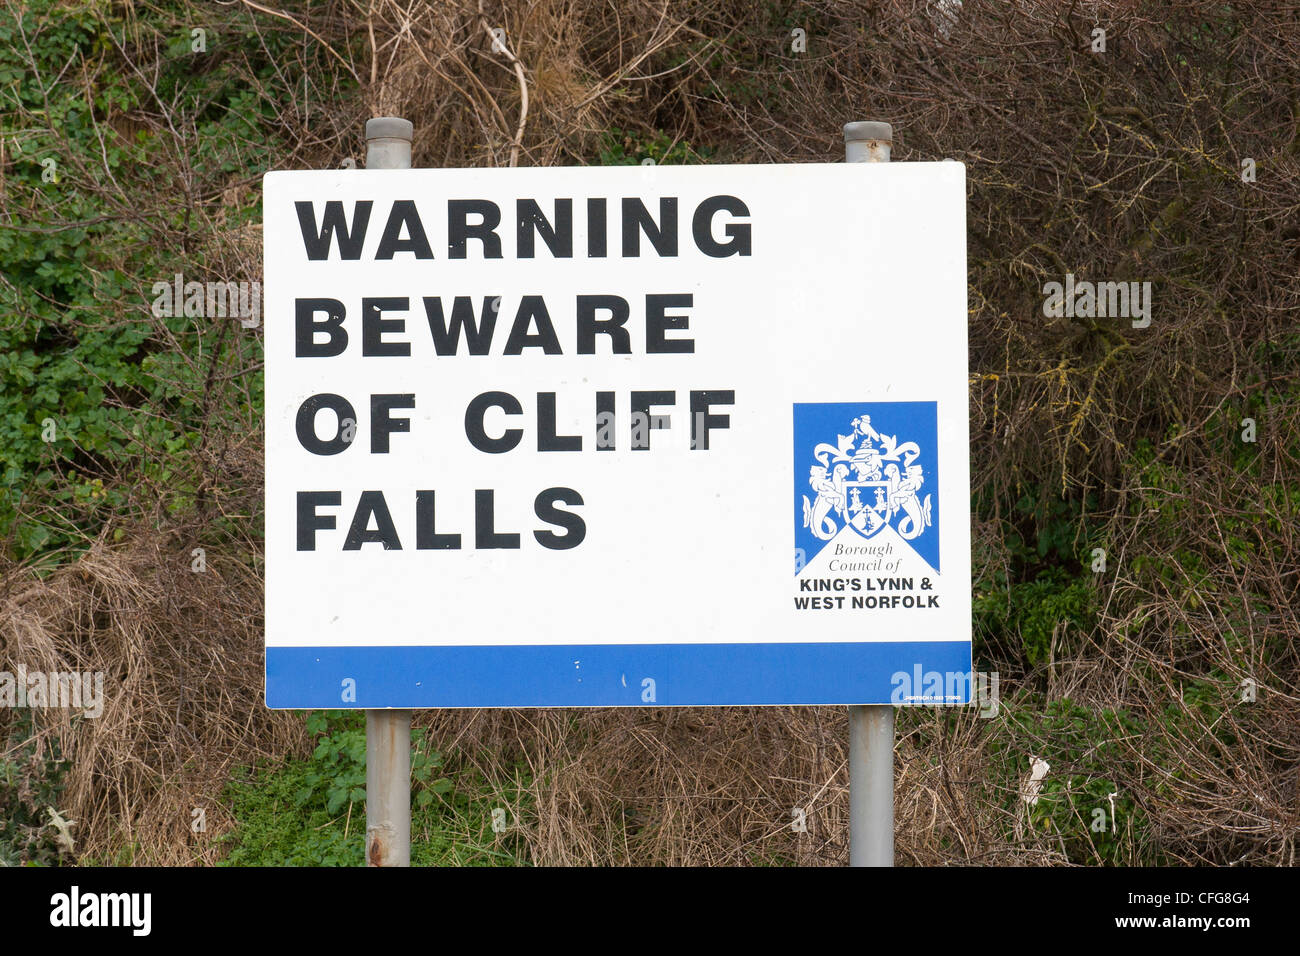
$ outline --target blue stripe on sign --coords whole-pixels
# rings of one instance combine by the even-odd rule
[[[970,702],[971,643],[954,642],[499,646],[269,647],[266,652],[266,701],[269,708],[400,708],[888,704],[898,688],[908,694],[931,693],[936,677],[959,703]],[[346,680],[355,681],[355,701],[344,703],[342,695]],[[643,699],[653,687],[653,700]]]

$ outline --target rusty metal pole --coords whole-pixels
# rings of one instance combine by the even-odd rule
[[[383,867],[406,867],[410,865],[410,743],[411,709],[366,710],[366,865]],[[410,169],[413,124],[402,118],[384,117],[367,120],[367,169]]]
[[[871,866],[892,867],[894,863],[894,774],[895,716],[893,705],[849,706],[850,842],[850,866]],[[892,144],[892,126],[882,122],[851,122],[843,127],[847,162],[889,162]]]

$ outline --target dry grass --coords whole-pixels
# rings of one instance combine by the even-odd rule
[[[191,833],[191,809],[205,807],[210,832],[225,826],[220,791],[234,763],[300,750],[306,736],[299,719],[260,707],[257,700],[262,678],[260,583],[255,572],[241,562],[210,553],[206,573],[191,572],[190,544],[180,533],[154,534],[130,534],[128,545],[112,549],[97,541],[74,565],[5,593],[0,608],[0,670],[103,672],[105,709],[97,719],[87,719],[66,710],[41,710],[42,733],[56,737],[71,765],[62,809],[77,822],[78,851],[112,862],[121,848],[137,846],[136,862],[172,865],[216,860],[212,843]]]

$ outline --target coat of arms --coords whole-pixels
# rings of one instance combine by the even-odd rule
[[[902,538],[909,541],[922,535],[932,524],[932,495],[920,496],[926,481],[921,448],[913,441],[899,442],[896,435],[883,435],[873,426],[870,415],[862,414],[852,419],[848,435],[837,435],[836,443],[819,442],[813,450],[807,485],[814,496],[803,495],[803,526],[817,538],[827,542],[846,526],[868,539],[887,526],[893,526]]]

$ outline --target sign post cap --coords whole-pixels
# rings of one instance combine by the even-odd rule
[[[408,120],[397,117],[376,117],[366,121],[366,139],[371,140],[388,138],[403,140],[409,143],[413,137],[413,124]]]
[[[871,140],[878,140],[892,143],[892,127],[889,123],[877,121],[858,121],[845,124],[843,128],[844,139],[846,143],[861,142]]]

